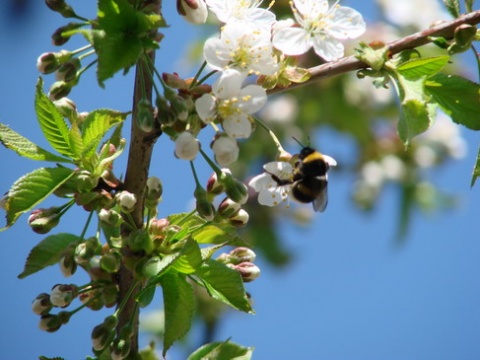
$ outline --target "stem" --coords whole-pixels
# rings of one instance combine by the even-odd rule
[[[277,137],[273,132],[264,122],[259,119],[255,117],[254,116],[254,120],[262,127],[267,131],[274,142],[276,146],[279,153],[286,152],[282,146],[279,139]]]
[[[137,105],[143,97],[151,101],[153,89],[153,81],[150,70],[145,61],[139,61],[136,66],[135,81],[133,99],[131,129],[130,143],[127,166],[124,185],[126,190],[136,195],[137,202],[131,215],[134,226],[138,229],[143,228],[144,212],[144,194],[149,171],[153,147],[160,133],[145,133],[138,128],[136,119],[137,113]],[[119,291],[118,304],[122,304],[118,308],[118,324],[116,328],[117,335],[119,335],[122,328],[127,325],[132,324],[131,344],[128,359],[138,359],[138,336],[139,314],[135,299],[142,286],[135,286],[137,282],[132,271],[123,264],[118,274],[118,281]],[[161,0],[144,0],[142,6],[149,6],[155,13],[160,14],[161,8]],[[128,237],[132,230],[127,226],[122,226],[122,238]],[[154,64],[155,53],[151,51],[148,55]],[[128,256],[128,249],[123,248],[123,255]]]
[[[447,39],[453,38],[454,31],[459,25],[466,24],[474,25],[480,23],[480,10],[464,15],[454,20],[447,22],[441,24],[394,41],[387,44],[390,53],[393,55],[407,49],[412,49],[427,44],[431,42],[431,37],[443,37]],[[305,86],[323,79],[332,77],[353,71],[368,68],[368,65],[352,56],[348,56],[308,69],[312,75],[310,79],[302,83],[293,83],[289,86],[285,88],[275,88],[268,91],[268,94],[278,93],[295,88]]]

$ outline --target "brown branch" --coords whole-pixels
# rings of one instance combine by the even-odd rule
[[[126,190],[136,195],[137,201],[134,211],[130,214],[135,224],[136,228],[142,229],[144,220],[144,195],[146,183],[149,175],[149,171],[153,148],[158,135],[153,137],[151,133],[146,133],[139,129],[136,123],[137,105],[141,99],[146,98],[151,101],[153,90],[153,80],[149,66],[150,65],[141,60],[137,63],[135,78],[132,112],[132,117],[129,152],[124,186]],[[118,277],[119,295],[118,300],[118,304],[126,301],[118,317],[117,336],[119,335],[123,326],[133,323],[130,349],[130,353],[128,359],[135,359],[139,358],[138,351],[138,338],[139,310],[135,299],[140,289],[138,285],[132,292],[131,289],[139,281],[135,279],[133,272],[122,264]],[[160,14],[161,8],[161,0],[145,0],[143,6],[151,6],[155,12]],[[131,230],[126,226],[122,230],[122,237],[128,236]],[[148,54],[152,64],[155,58],[155,51]],[[125,250],[124,248],[124,255],[128,255]]]
[[[386,44],[392,55],[407,49],[412,49],[432,42],[431,37],[443,37],[447,39],[453,38],[454,31],[459,25],[464,24],[477,25],[480,21],[480,10],[466,14],[454,20],[437,25],[430,28],[391,42]],[[329,78],[356,70],[368,68],[367,64],[357,59],[353,56],[349,56],[308,69],[312,75],[308,81],[301,83],[292,83],[288,88],[274,88],[267,93],[272,94],[304,86],[322,79]]]

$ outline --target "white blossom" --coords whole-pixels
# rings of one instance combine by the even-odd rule
[[[327,0],[293,0],[292,5],[292,10],[296,20],[301,27],[280,27],[275,30],[272,42],[275,47],[287,55],[299,55],[303,54],[313,47],[316,54],[328,61],[338,59],[344,55],[344,46],[339,40],[357,37],[364,33],[366,26],[361,14],[353,9],[341,6],[336,3],[330,8]]]
[[[222,166],[226,166],[234,162],[238,159],[239,151],[238,145],[236,140],[226,134],[225,136],[218,136],[212,143],[211,147],[214,153],[216,162]]]
[[[258,194],[258,202],[262,205],[271,206],[275,206],[287,200],[293,184],[287,183],[281,186],[272,176],[272,175],[281,180],[289,181],[292,179],[294,168],[289,162],[269,162],[263,166],[265,171],[265,172],[252,178],[249,183],[249,186],[253,188]]]
[[[271,41],[271,35],[270,30],[261,27],[253,23],[241,21],[234,21],[228,23],[223,27],[219,38],[211,38],[206,41],[204,47],[204,55],[207,62],[212,68],[221,71],[225,69],[232,68],[244,73],[249,74],[253,73],[257,75],[272,75],[277,71],[278,66]]]
[[[261,0],[205,0],[209,8],[216,16],[220,22],[227,23],[236,20],[251,22],[269,29],[275,22],[275,14],[266,9],[260,8],[259,7],[263,1]]]
[[[229,69],[224,71],[218,79],[212,86],[212,93],[202,95],[195,103],[196,110],[200,118],[206,123],[211,122],[218,118],[221,122],[223,128],[228,135],[234,138],[248,138],[252,130],[252,125],[250,115],[255,113],[263,107],[267,100],[266,92],[261,86],[255,85],[248,85],[242,89],[242,82],[246,76],[235,70]]]
[[[198,140],[194,136],[194,135],[186,131],[180,134],[179,134],[175,141],[175,154],[178,158],[186,160],[191,160],[195,159],[200,147]]]

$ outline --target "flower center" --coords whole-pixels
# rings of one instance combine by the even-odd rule
[[[232,117],[232,116],[240,114],[241,112],[238,106],[239,105],[239,101],[236,97],[232,97],[234,98],[222,100],[218,105],[217,111],[221,118],[226,119]]]

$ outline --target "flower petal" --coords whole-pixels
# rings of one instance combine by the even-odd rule
[[[216,115],[216,99],[212,95],[208,94],[204,94],[195,101],[195,106],[198,116],[206,123],[213,121]]]
[[[337,8],[332,9],[333,11],[331,23],[332,25],[328,32],[332,36],[338,39],[355,38],[363,34],[366,29],[366,25],[361,14],[352,8],[342,6]]]
[[[239,107],[244,113],[248,114],[252,114],[258,111],[263,108],[267,101],[267,97],[265,89],[258,85],[248,85],[240,91],[239,96],[240,104],[239,102]]]
[[[242,113],[237,116],[228,118],[223,120],[222,125],[225,132],[230,136],[234,138],[247,138],[251,135],[252,129],[252,125],[247,115]]]
[[[272,41],[273,46],[282,52],[287,55],[300,55],[306,53],[310,49],[312,45],[309,34],[302,28],[296,27],[291,27],[287,28],[281,28],[274,33]]]
[[[323,58],[327,61],[331,61],[340,58],[344,55],[344,45],[334,38],[330,36],[326,36],[322,38],[320,37],[313,37],[313,45],[315,53]]]

